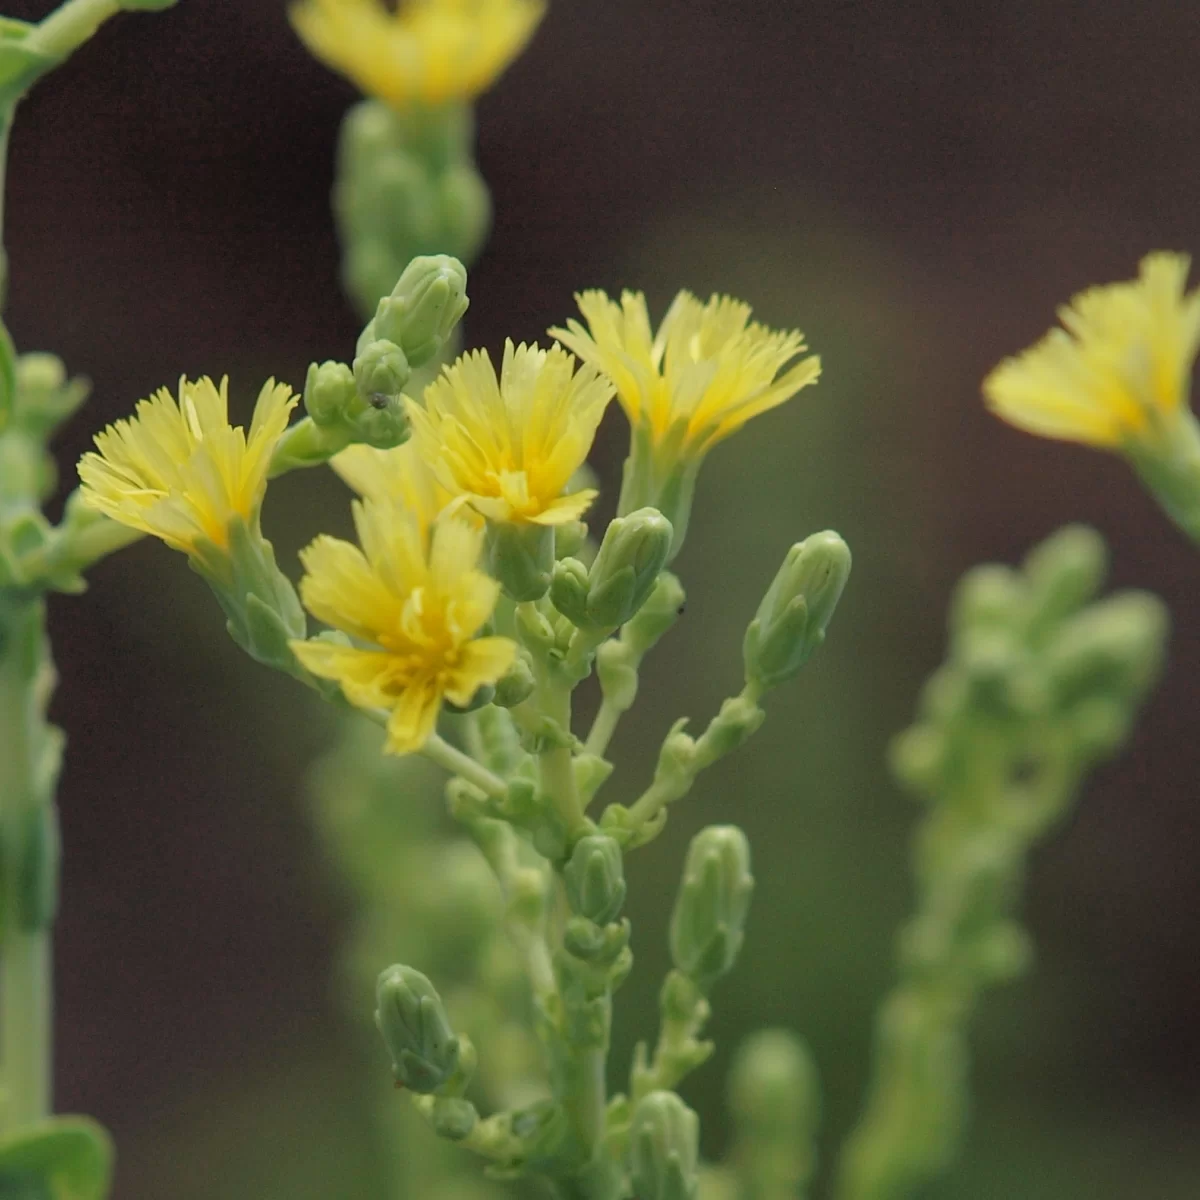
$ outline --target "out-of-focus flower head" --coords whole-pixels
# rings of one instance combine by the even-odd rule
[[[292,24],[313,55],[355,83],[364,92],[400,109],[416,105],[434,106],[473,98],[488,88],[528,42],[546,11],[543,0],[400,0],[394,5],[381,0],[302,0],[291,9]]]
[[[982,388],[989,409],[1010,423],[1031,433],[1111,449],[1127,447],[1146,439],[1153,441],[1172,428],[1175,419],[1187,409],[1191,371],[1200,343],[1200,291],[1184,292],[1190,263],[1186,255],[1161,252],[1143,258],[1137,280],[1095,287],[1080,294],[1058,312],[1063,328],[1052,329],[1043,339],[1018,356],[1005,360],[986,377]]]

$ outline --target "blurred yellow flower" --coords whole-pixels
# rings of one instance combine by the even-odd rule
[[[313,674],[339,683],[347,699],[358,707],[389,710],[387,750],[398,755],[418,751],[433,732],[444,699],[465,706],[480,687],[496,682],[514,661],[516,645],[504,637],[474,637],[493,611],[500,587],[477,567],[485,534],[451,515],[426,528],[418,516],[385,499],[368,498],[354,504],[354,517],[361,548],[327,535],[318,536],[301,555],[306,574],[299,585],[303,602],[314,616],[365,645],[340,644],[324,640],[294,641],[289,644],[302,665]]]
[[[437,479],[434,473],[417,452],[416,444],[411,440],[386,451],[362,444],[351,445],[331,459],[332,468],[358,495],[379,500],[388,500],[414,514],[423,529],[427,529],[455,498]]]
[[[273,452],[298,401],[287,385],[268,380],[259,394],[249,432],[229,426],[227,378],[217,388],[209,377],[196,381],[180,380],[178,402],[165,387],[137,404],[133,418],[120,420],[94,437],[97,451],[84,454],[78,466],[83,504],[123,524],[160,538],[175,549],[191,554],[204,540],[223,550],[228,546],[230,522],[237,517],[256,528]]]
[[[515,346],[510,339],[506,344],[499,379],[486,351],[467,352],[425,389],[424,404],[408,403],[417,451],[434,470],[441,484],[480,514],[496,522],[550,526],[579,518],[595,497],[594,488],[563,496],[564,488],[585,459],[613,390],[611,383],[589,365],[575,372],[575,359],[559,347]]]
[[[572,319],[562,328],[550,329],[551,335],[613,379],[621,403],[635,429],[645,431],[656,448],[669,443],[676,458],[698,460],[716,443],[733,433],[753,417],[786,401],[802,388],[818,381],[821,360],[807,356],[783,372],[788,363],[807,348],[799,331],[777,332],[750,320],[751,306],[717,294],[704,304],[686,290],[676,296],[655,336],[652,332],[644,294],[624,291],[619,305],[600,290],[590,290],[575,297],[589,328]]]
[[[472,98],[485,90],[523,49],[545,13],[544,0],[400,0],[392,5],[383,0],[302,0],[291,9],[292,24],[312,54],[348,78],[364,92],[400,109],[416,104],[435,105]]]
[[[1200,291],[1184,294],[1190,259],[1186,255],[1161,252],[1143,258],[1138,280],[1090,288],[1058,311],[1062,324],[1021,355],[1001,362],[986,378],[982,387],[988,407],[1004,420],[1028,432],[1113,449],[1162,433],[1188,405],[1190,375],[1200,342]]]

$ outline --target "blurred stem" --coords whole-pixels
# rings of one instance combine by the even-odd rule
[[[421,753],[451,773],[464,779],[493,798],[503,798],[507,793],[507,786],[502,779],[473,758],[447,743],[438,734],[433,734],[422,748]]]
[[[0,1079],[3,1083],[0,1131],[35,1121],[49,1114],[51,1101],[52,975],[48,914],[32,903],[30,893],[44,890],[29,876],[46,862],[30,855],[32,829],[37,826],[40,805],[53,803],[48,792],[55,750],[42,716],[51,670],[46,657],[45,602],[12,600],[0,593],[0,921]]]
[[[32,29],[24,40],[25,47],[50,57],[64,58],[92,37],[103,22],[121,10],[118,0],[69,0]]]

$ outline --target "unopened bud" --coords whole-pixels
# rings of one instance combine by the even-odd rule
[[[360,339],[384,339],[397,345],[411,366],[418,367],[437,358],[468,307],[466,270],[457,259],[444,255],[415,257],[406,268],[390,294],[380,301],[374,317]]]
[[[1047,662],[1058,699],[1065,706],[1100,695],[1122,700],[1136,700],[1144,693],[1161,668],[1169,620],[1165,607],[1157,597],[1145,592],[1126,592],[1098,602],[1069,620],[1048,653]]]
[[[354,360],[353,372],[358,391],[364,401],[376,408],[389,398],[399,396],[411,377],[412,368],[402,349],[390,340],[381,339],[372,341],[361,347]]]
[[[1032,550],[1023,564],[1024,572],[1045,619],[1058,620],[1076,611],[1095,596],[1103,581],[1107,567],[1107,549],[1103,539],[1094,529],[1076,524],[1061,529]]]
[[[742,1134],[760,1137],[771,1137],[781,1142],[795,1140],[801,1131],[810,1131],[817,1123],[820,1105],[817,1074],[809,1052],[801,1040],[786,1029],[769,1029],[752,1035],[743,1042],[736,1053],[728,1084],[729,1108]]]
[[[631,619],[648,599],[659,575],[665,566],[672,541],[672,524],[654,508],[642,508],[626,516],[615,518],[608,527],[596,559],[589,572],[588,621],[599,628],[616,628]]]
[[[638,1200],[695,1200],[698,1188],[697,1176],[699,1121],[697,1116],[674,1092],[654,1091],[645,1096],[637,1105],[632,1119],[629,1147],[631,1181]]]
[[[536,684],[528,652],[522,647],[506,672],[496,683],[492,702],[502,708],[512,708],[526,700],[532,693]]]
[[[587,567],[577,559],[569,557],[560,560],[554,566],[550,595],[555,608],[577,626],[584,626],[587,622],[589,583],[589,575]]]
[[[460,1041],[453,1033],[441,998],[428,978],[410,966],[394,965],[380,974],[376,989],[377,1009],[374,1017],[393,1060],[393,1072],[398,1083],[417,1093],[432,1093],[452,1076],[459,1065]]]
[[[316,424],[323,427],[334,425],[351,420],[351,410],[358,402],[358,391],[353,372],[346,364],[334,361],[327,361],[320,364],[310,363],[306,378],[303,397],[305,410]]]
[[[554,551],[554,533],[551,527],[534,524],[488,523],[488,557],[490,573],[498,580],[508,596],[519,602],[538,600],[547,592],[555,568]]]
[[[636,614],[625,626],[622,632],[622,641],[628,644],[635,654],[640,657],[649,651],[676,622],[683,613],[686,595],[678,578],[670,572],[663,572],[659,576],[648,598]]]
[[[750,848],[743,832],[734,826],[712,826],[701,831],[693,840],[688,851],[681,885],[671,919],[670,943],[673,962],[705,992],[734,965],[742,944],[754,881],[750,871]]]
[[[790,679],[821,645],[851,570],[850,551],[839,535],[827,530],[793,546],[759,606],[757,614],[746,631],[743,649],[747,681],[770,689]]]
[[[571,911],[600,925],[607,925],[617,919],[624,901],[626,892],[621,849],[613,838],[602,835],[592,835],[579,839],[564,870],[564,878]]]

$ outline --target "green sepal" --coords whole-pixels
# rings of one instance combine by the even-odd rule
[[[105,1200],[109,1193],[114,1155],[111,1137],[98,1123],[86,1117],[56,1117],[15,1131],[0,1137],[0,1197],[24,1200]]]
[[[602,927],[615,921],[624,903],[626,888],[621,850],[614,838],[604,835],[588,835],[577,842],[563,871],[567,897],[572,912]]]

